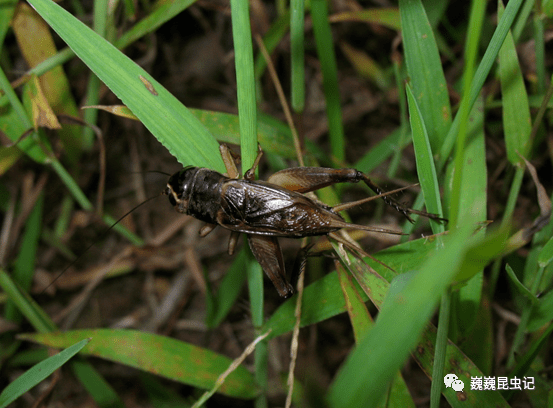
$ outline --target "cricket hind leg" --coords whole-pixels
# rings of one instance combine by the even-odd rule
[[[311,252],[311,248],[315,245],[312,243],[299,249],[295,259],[294,265],[290,279],[291,284],[296,287],[300,275],[304,273],[308,257],[319,256],[324,256],[327,251]],[[393,272],[395,272],[392,268],[372,256],[366,252],[354,241],[350,238],[343,237],[335,233],[328,233],[329,237],[341,244],[350,250],[352,254],[362,261],[363,257],[367,257],[380,264]],[[337,255],[330,255],[331,258],[337,259]]]
[[[381,195],[385,203],[404,215],[410,222],[414,222],[409,214],[416,214],[440,221],[447,221],[437,215],[408,208],[399,203],[390,196],[367,176],[358,170],[350,168],[342,169],[337,169],[317,167],[300,167],[296,168],[285,169],[273,174],[267,181],[296,192],[304,193],[317,190],[324,187],[343,182],[356,183],[362,181],[376,194]]]
[[[292,296],[294,292],[292,285],[287,281],[285,271],[284,261],[281,249],[277,238],[271,236],[247,234],[248,242],[253,254],[265,273],[270,279],[281,297],[287,298]]]
[[[314,244],[312,243],[307,245],[300,248],[295,258],[294,264],[290,278],[290,281],[293,287],[296,287],[299,278],[302,273],[304,273],[307,261],[308,256],[315,256],[319,254],[310,254],[310,251]]]
[[[363,257],[367,257],[383,266],[393,272],[397,273],[394,269],[382,262],[363,250],[358,244],[357,242],[353,240],[346,234],[343,237],[336,233],[329,233],[328,236],[348,248],[354,256],[363,261]]]

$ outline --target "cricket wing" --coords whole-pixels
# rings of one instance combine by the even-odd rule
[[[221,198],[221,210],[218,215],[217,222],[222,226],[231,230],[259,235],[264,235],[290,237],[302,237],[312,235],[323,235],[341,228],[334,226],[333,221],[344,221],[341,217],[329,208],[313,201],[301,194],[261,181],[250,182],[243,180],[230,180],[223,186],[224,192]]]

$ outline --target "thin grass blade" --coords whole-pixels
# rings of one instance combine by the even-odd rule
[[[84,339],[53,356],[37,364],[16,379],[5,388],[0,395],[0,408],[4,408],[25,393],[45,379],[64,364],[84,347],[89,343],[90,339]]]
[[[503,113],[503,120],[506,150],[508,159],[514,165],[519,164],[523,161],[520,156],[527,157],[531,147],[530,137],[531,129],[531,119],[528,98],[515,46],[514,40],[510,31],[509,31],[499,52],[499,75],[501,86]],[[500,18],[504,10],[502,2],[498,0],[499,14]]]
[[[332,154],[339,161],[344,161],[345,157],[345,145],[340,98],[338,79],[336,58],[330,25],[328,19],[328,6],[326,0],[313,0],[311,3],[311,13],[318,57],[321,63],[321,67],[323,76],[323,86],[325,95],[327,116]]]
[[[451,124],[451,111],[447,86],[439,54],[434,35],[423,6],[421,0],[400,0],[399,4],[405,57],[408,74],[413,88],[413,92],[420,109],[423,120],[426,126],[431,147],[433,151],[438,151]]]
[[[239,115],[241,155],[244,168],[243,171],[247,170],[252,166],[257,155],[257,111],[254,72],[253,49],[249,13],[249,3],[239,0],[231,0],[231,11],[235,60],[237,87],[237,98]]]
[[[430,140],[424,120],[410,86],[408,83],[406,87],[412,132],[413,144],[415,149],[417,170],[419,180],[428,212],[441,215],[443,212],[441,204],[440,193]],[[445,229],[443,223],[438,222],[431,220],[431,225],[432,229],[435,234],[442,233]]]

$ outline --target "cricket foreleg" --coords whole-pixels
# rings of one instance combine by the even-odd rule
[[[215,229],[217,225],[215,224],[208,223],[204,223],[204,225],[200,228],[199,233],[200,237],[204,237],[208,235],[209,233]]]
[[[258,143],[258,150],[257,155],[252,166],[249,170],[244,173],[244,179],[252,181],[255,180],[255,171],[257,168],[262,157],[263,153],[260,145]]]
[[[237,169],[236,163],[232,155],[232,151],[228,147],[226,144],[221,144],[219,148],[220,148],[220,153],[224,163],[229,177],[235,179],[239,179],[239,173]]]
[[[286,279],[284,262],[282,252],[280,246],[276,237],[268,236],[247,234],[248,241],[253,254],[265,273],[271,280],[280,296],[287,298],[293,295],[293,288]]]
[[[231,231],[231,234],[229,240],[228,249],[228,253],[229,255],[233,255],[235,250],[240,233],[236,231]]]
[[[233,158],[233,154],[226,144],[220,144],[220,153],[226,168],[228,176],[233,179],[237,179],[240,177],[240,173],[238,172],[235,159]],[[249,180],[255,180],[255,171],[257,168],[262,157],[263,153],[260,146],[258,144],[258,152],[254,163],[250,169],[244,173],[244,179]]]

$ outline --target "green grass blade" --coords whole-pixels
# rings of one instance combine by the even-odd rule
[[[514,20],[523,1],[524,0],[511,0],[508,4],[502,16],[478,67],[473,79],[470,94],[463,96],[469,100],[467,109],[471,110],[495,61],[501,47]],[[455,118],[440,149],[438,167],[441,171],[449,158],[457,137],[460,125],[461,115],[458,113]]]
[[[450,217],[450,229],[456,229],[458,220],[462,219],[460,214],[461,186],[464,180],[465,151],[467,143],[467,130],[469,123],[468,119],[470,110],[467,98],[463,98],[459,113],[460,123],[459,132],[457,138],[454,162],[455,170],[453,173],[450,192],[451,195],[449,217]],[[485,4],[481,2],[476,1],[472,3],[469,25],[467,43],[465,47],[465,70],[463,76],[463,95],[469,95],[479,48],[485,9]]]
[[[349,21],[358,21],[381,25],[397,31],[401,30],[401,26],[399,12],[398,8],[376,8],[372,9],[366,9],[355,11],[342,12],[337,14],[332,15],[329,19],[333,23]]]
[[[546,35],[545,34],[544,20],[536,13],[533,18],[534,30],[535,52],[536,59],[537,93],[541,94],[545,93],[547,86],[546,79],[546,65],[545,42]]]
[[[427,344],[430,331],[424,331],[441,295],[461,270],[473,269],[481,262],[485,264],[500,253],[505,244],[504,232],[493,236],[485,243],[479,239],[471,238],[472,228],[465,228],[456,231],[444,239],[444,246],[430,256],[420,270],[401,276],[395,281],[396,289],[390,291],[382,305],[378,319],[374,327],[365,338],[348,357],[331,387],[328,396],[331,407],[349,407],[353,406],[374,407],[380,399],[397,369],[401,367],[407,357],[417,344],[421,335],[425,334],[417,348],[419,359],[423,351],[428,359],[433,351],[422,345]],[[508,406],[498,392],[489,394],[467,391],[466,396],[472,406],[487,406],[482,403],[493,403],[497,406]],[[455,372],[464,380],[467,387],[470,383],[470,372],[479,372],[470,362],[466,368]],[[455,391],[447,390],[445,394],[450,404],[460,407],[465,406],[465,402],[458,401]],[[461,352],[457,357],[447,356],[448,369],[455,368],[450,366],[451,361],[466,361]],[[360,278],[369,277],[370,274],[361,273]],[[392,343],[394,350],[389,350]]]
[[[4,45],[4,41],[11,24],[12,18],[14,14],[16,6],[18,2],[14,0],[13,1],[5,2],[3,6],[0,9],[0,44]]]
[[[120,98],[163,145],[183,164],[189,164],[211,168],[223,172],[225,167],[219,154],[217,141],[210,135],[202,124],[172,95],[140,67],[109,43],[53,2],[46,0],[31,0],[31,4],[46,21],[103,82]]]
[[[290,34],[291,58],[291,103],[292,109],[296,112],[302,112],[305,104],[305,66],[304,44],[305,40],[304,35],[305,20],[304,22],[305,7],[304,0],[292,0],[290,5],[291,11]]]
[[[91,339],[85,339],[71,346],[57,354],[37,364],[16,379],[5,388],[0,395],[0,408],[4,408],[26,392],[48,377],[82,349]]]
[[[242,290],[244,282],[246,279],[246,258],[247,256],[246,249],[243,247],[234,259],[232,264],[220,283],[217,293],[213,295],[211,301],[213,305],[207,309],[206,324],[209,328],[215,328],[223,321],[238,298]]]
[[[237,86],[237,95],[240,129],[240,140],[243,171],[247,170],[252,166],[257,155],[257,114],[252,41],[249,13],[249,3],[239,0],[231,0],[231,9],[233,36],[235,55],[235,62]]]
[[[337,268],[337,272],[340,282],[347,310],[353,328],[356,343],[360,342],[374,324],[373,320],[368,311],[363,299],[363,292],[359,290],[352,279],[352,277],[340,263],[336,263]],[[389,393],[388,404],[392,406],[410,407],[414,408],[415,404],[410,394],[403,378],[400,372],[398,372]],[[336,243],[332,243],[335,250],[339,250]]]
[[[372,317],[369,313],[360,293],[352,282],[351,277],[340,263],[336,263],[337,268],[337,272],[351,324],[354,332],[354,337],[357,344],[366,334],[373,325]],[[336,244],[333,243],[335,250],[339,250]]]
[[[325,96],[327,116],[332,154],[339,161],[344,161],[345,157],[345,144],[338,79],[336,59],[333,40],[328,17],[328,8],[326,0],[313,0],[311,3],[311,13],[318,57],[321,63],[321,67],[323,76],[323,85]]]
[[[94,329],[96,330],[78,330],[61,333],[31,334],[20,335],[22,339],[35,342],[52,347],[62,347],[84,338],[93,338],[88,346],[82,350],[82,354],[96,356],[104,359],[133,367],[162,376],[169,379],[204,389],[210,389],[217,379],[219,375],[227,369],[232,360],[209,350],[170,338],[154,334],[130,330]],[[257,395],[258,390],[249,371],[240,365],[227,379],[218,392],[239,398],[250,399]]]
[[[5,271],[0,269],[0,286],[3,290],[10,300],[38,332],[47,332],[56,330],[56,327],[50,318],[27,293],[21,290],[18,286]]]
[[[247,242],[244,242],[246,256],[245,263],[248,285],[248,290],[250,301],[252,325],[256,328],[255,335],[257,336],[263,333],[262,327],[264,320],[264,273],[259,263],[255,259],[251,251]],[[263,406],[267,406],[266,396],[268,375],[268,368],[267,340],[266,339],[257,344],[254,354],[254,363],[255,379],[256,385],[263,390],[256,401],[256,405]],[[247,241],[246,236],[243,241]]]
[[[108,1],[104,0],[94,2],[94,21],[93,28],[96,33],[102,37],[106,38],[108,19]],[[101,83],[98,77],[91,73],[88,82],[84,106],[91,106],[98,105],[100,100],[100,85]],[[82,130],[81,135],[85,149],[90,150],[91,147],[94,140],[94,133],[91,127],[85,126]],[[94,125],[97,124],[98,110],[94,109],[86,109],[83,113],[83,118],[86,123]]]
[[[285,13],[279,16],[277,20],[275,20],[269,29],[265,34],[263,38],[263,42],[270,56],[277,46],[288,32],[290,23],[290,14],[287,10]],[[255,77],[258,82],[267,68],[267,62],[261,52],[258,53],[255,59]]]
[[[487,173],[484,124],[484,104],[483,99],[479,98],[473,108],[467,120],[466,141],[462,150],[462,156],[459,166],[457,161],[451,162],[447,169],[445,185],[451,185],[451,191],[447,191],[446,200],[450,200],[453,190],[457,189],[459,200],[456,210],[451,209],[452,205],[445,205],[451,212],[456,211],[456,219],[465,224],[471,224],[476,231],[487,219]],[[452,321],[450,338],[454,341],[460,336],[467,337],[469,342],[475,337],[466,335],[471,333],[481,315],[479,311],[482,304],[483,270],[481,271],[458,290],[452,310],[456,314]],[[473,345],[479,353],[485,350],[489,345],[483,346],[479,343]],[[453,182],[453,175],[457,175],[460,181],[460,185]],[[484,229],[474,234],[485,234]],[[452,220],[453,216],[450,216],[450,224],[453,224]]]
[[[531,121],[528,98],[514,42],[512,35],[509,31],[499,52],[499,75],[501,86],[503,113],[503,122],[506,148],[509,161],[514,165],[522,162],[520,155],[526,158],[531,146],[530,138],[531,128]],[[499,12],[499,17],[504,12],[502,2],[498,0]]]
[[[231,0],[231,11],[237,85],[237,96],[240,130],[240,140],[243,172],[249,170],[253,164],[258,153],[257,122],[257,112],[254,71],[253,48],[250,23],[249,3],[241,0]],[[253,326],[258,327],[262,324],[263,316],[263,275],[260,265],[253,259],[253,255],[249,255],[247,262],[248,279]],[[256,347],[254,354],[255,366],[255,378],[257,386],[265,390],[267,386],[267,344],[265,340]],[[266,405],[266,393],[262,392],[258,397],[256,405]]]
[[[415,149],[417,170],[419,180],[428,212],[440,215],[443,214],[441,203],[440,194],[435,165],[434,164],[430,139],[422,115],[410,86],[407,84],[406,88],[410,117],[412,132],[413,144]],[[432,229],[435,234],[442,233],[445,229],[443,223],[430,220]]]
[[[25,230],[19,253],[17,257],[12,278],[18,284],[21,289],[28,292],[31,286],[35,268],[36,253],[41,232],[42,216],[43,210],[44,194],[40,194],[30,215],[26,223]],[[17,311],[16,306],[11,300],[6,305],[4,317],[9,320],[16,322],[20,322],[22,317],[19,311]]]
[[[115,41],[115,45],[119,48],[124,48],[144,36],[154,31],[168,21],[179,14],[191,5],[195,3],[196,0],[177,0],[169,2],[157,2],[157,6],[152,12],[142,19]]]
[[[102,377],[91,364],[87,362],[84,358],[75,358],[70,364],[73,372],[77,378],[99,407],[120,408],[124,408],[125,406],[123,402],[107,380]]]
[[[552,262],[553,262],[553,237],[551,237],[543,247],[538,257],[538,263],[539,267],[545,268],[546,267]]]
[[[438,151],[442,144],[444,136],[449,129],[451,122],[451,110],[448,92],[438,50],[432,29],[428,20],[423,6],[420,0],[399,0],[403,40],[407,70],[424,122],[427,128],[429,141],[433,151]]]

